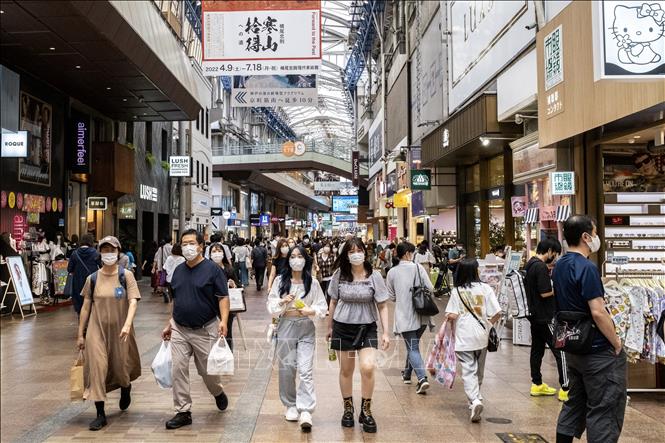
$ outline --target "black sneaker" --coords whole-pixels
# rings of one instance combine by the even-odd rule
[[[427,378],[423,378],[423,379],[419,381],[416,389],[416,393],[419,394],[426,394],[427,388],[428,390],[430,386],[428,382]]]
[[[401,372],[401,376],[404,384],[410,384],[412,383],[410,375],[408,378],[405,375],[405,371],[402,370]]]
[[[93,431],[97,431],[102,429],[103,427],[107,425],[107,421],[105,415],[102,415],[98,416],[91,422],[89,426],[89,430]]]
[[[188,412],[180,412],[176,414],[173,418],[166,422],[166,429],[177,429],[183,426],[192,424],[192,419],[191,412],[187,411]]]
[[[228,406],[228,399],[225,393],[222,391],[219,395],[215,397],[216,403],[217,406],[220,411],[224,411]]]
[[[131,403],[131,384],[126,388],[122,388],[121,386],[121,395],[119,403],[119,407],[121,411],[127,410]]]

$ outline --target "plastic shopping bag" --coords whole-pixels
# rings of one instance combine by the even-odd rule
[[[455,352],[455,340],[453,327],[450,322],[445,321],[436,337],[435,345],[431,352],[427,361],[426,367],[430,374],[435,377],[436,381],[446,387],[452,390],[456,374],[456,368],[457,360]]]
[[[207,375],[234,375],[234,357],[224,337],[220,337],[210,351],[207,362]]]
[[[162,389],[167,389],[172,387],[172,360],[171,345],[170,341],[163,341],[160,348],[151,365],[151,369],[158,384]]]
[[[85,387],[84,382],[84,361],[83,352],[80,350],[78,356],[70,370],[70,398],[72,401],[77,400],[83,400],[84,391]]]

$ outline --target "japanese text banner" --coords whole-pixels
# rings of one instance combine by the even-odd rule
[[[319,72],[321,61],[321,1],[258,1],[254,2],[240,1],[216,1],[206,0],[202,5],[203,57],[203,70],[206,75],[263,75],[312,74]]]
[[[231,98],[233,107],[252,107],[256,106],[269,107],[308,106],[318,106],[318,93],[316,81],[316,75],[311,75],[288,75],[280,76],[276,75],[248,76],[234,76]]]

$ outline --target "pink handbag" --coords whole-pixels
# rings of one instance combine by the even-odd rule
[[[450,322],[446,321],[441,327],[436,337],[435,344],[427,360],[426,367],[430,374],[435,378],[437,382],[452,390],[456,374],[456,368],[457,360],[455,352],[455,343],[454,328]]]

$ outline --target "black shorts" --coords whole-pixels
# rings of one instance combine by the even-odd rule
[[[333,328],[331,342],[331,349],[343,351],[348,351],[371,347],[378,348],[377,327],[376,322],[365,324],[349,324],[340,322],[333,320]]]

